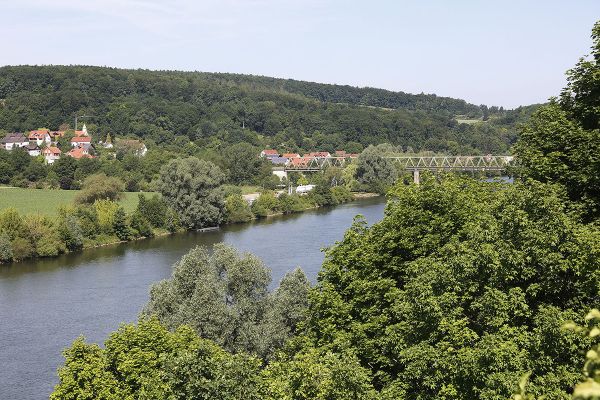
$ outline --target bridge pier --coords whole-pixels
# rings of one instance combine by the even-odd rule
[[[415,169],[413,172],[413,180],[415,184],[419,185],[420,183],[420,173],[418,169]]]

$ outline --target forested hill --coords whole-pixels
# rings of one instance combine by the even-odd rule
[[[412,94],[368,87],[359,88],[347,85],[336,85],[260,76],[218,73],[204,73],[205,78],[222,82],[232,82],[239,86],[249,85],[253,88],[272,90],[278,90],[282,92],[298,94],[324,102],[338,103],[394,109],[400,109],[445,112],[455,115],[462,115],[477,118],[482,116],[482,109],[478,106],[468,103],[464,100],[446,97],[440,97],[434,94]]]
[[[201,146],[217,148],[222,144],[244,141],[291,150],[321,149],[330,151],[350,145],[352,150],[369,144],[386,142],[419,150],[429,150],[456,153],[479,152],[505,152],[516,138],[515,125],[529,111],[521,109],[515,112],[495,109],[487,123],[459,124],[455,117],[480,117],[482,109],[460,100],[430,95],[415,95],[378,89],[349,87],[244,75],[213,73],[134,70],[82,66],[11,66],[0,68],[0,131],[25,131],[41,127],[56,129],[63,124],[72,124],[75,115],[92,115],[85,121],[96,135],[139,136],[151,144],[184,144],[189,140]]]

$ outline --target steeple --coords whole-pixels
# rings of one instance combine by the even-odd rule
[[[88,136],[88,133],[87,128],[85,123],[84,123],[82,128],[82,132],[83,132],[85,136]]]

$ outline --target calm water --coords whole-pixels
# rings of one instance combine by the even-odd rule
[[[314,283],[323,259],[321,249],[341,239],[357,213],[364,215],[369,223],[377,222],[383,215],[384,202],[381,197],[357,202],[331,209],[319,210],[247,224],[229,226],[213,232],[183,234],[90,250],[57,258],[17,264],[0,268],[0,399],[46,399],[57,381],[56,368],[64,361],[60,352],[81,334],[92,342],[101,342],[124,321],[135,321],[139,312],[148,299],[148,290],[151,283],[169,277],[173,263],[194,246],[226,242],[243,251],[249,251],[261,257],[272,270],[274,287],[286,272],[300,265]]]

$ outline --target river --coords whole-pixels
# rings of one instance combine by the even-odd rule
[[[135,321],[139,312],[148,299],[149,285],[170,276],[172,265],[184,254],[196,245],[211,245],[221,242],[230,244],[243,251],[248,251],[260,256],[272,270],[273,288],[286,273],[299,265],[314,283],[324,257],[321,249],[340,240],[356,214],[363,214],[370,224],[383,217],[384,200],[379,198],[358,201],[333,208],[316,210],[294,215],[277,217],[246,224],[225,226],[218,231],[180,234],[94,249],[50,259],[40,259],[0,267],[0,399],[46,399],[57,382],[56,368],[64,362],[61,352],[81,334],[89,341],[100,343],[123,322]]]

